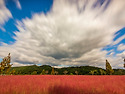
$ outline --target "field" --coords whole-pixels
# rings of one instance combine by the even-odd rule
[[[11,76],[0,76],[0,94],[125,94],[125,76],[92,76],[74,75],[38,75],[15,75]]]

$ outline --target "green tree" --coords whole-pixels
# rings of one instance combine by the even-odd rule
[[[51,75],[55,75],[54,67],[52,67]]]
[[[101,75],[106,75],[106,72],[103,70],[101,69],[99,70]]]
[[[78,71],[75,71],[75,74],[78,75]]]
[[[47,71],[46,69],[45,74],[48,74],[48,70]]]
[[[46,74],[44,68],[41,73],[41,75],[45,75]]]
[[[121,69],[118,70],[119,75],[122,75],[123,74]]]
[[[73,75],[73,73],[70,73],[70,75]]]
[[[9,73],[12,75],[16,74],[16,71],[14,69]]]
[[[55,71],[55,74],[58,75],[58,71]]]
[[[96,70],[91,70],[89,73],[93,75],[95,74],[96,76],[98,73],[98,71]]]
[[[30,74],[33,75],[37,75],[37,71],[34,71]]]
[[[111,66],[109,62],[108,61],[107,59],[106,61],[106,74],[108,75],[112,75],[112,74],[114,71]]]
[[[9,63],[11,63],[11,59],[10,52],[6,58],[5,56],[0,64],[0,74],[9,74],[12,64]]]
[[[63,72],[64,74],[65,75],[69,72],[66,70]]]
[[[94,70],[90,70],[92,71],[88,72],[92,75],[94,75]]]

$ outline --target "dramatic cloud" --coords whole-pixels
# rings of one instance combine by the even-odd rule
[[[34,14],[32,18],[31,19],[27,18],[22,20],[23,21],[17,21],[17,27],[19,31],[15,32],[16,37],[13,37],[17,40],[16,41],[13,45],[8,45],[3,43],[3,46],[0,47],[0,55],[1,57],[5,56],[8,52],[12,53],[12,61],[17,63],[26,64],[49,64],[54,66],[63,65],[69,66],[90,65],[104,67],[105,61],[106,58],[110,60],[113,67],[121,67],[122,59],[120,56],[115,57],[111,56],[107,56],[108,51],[103,51],[102,48],[113,43],[113,39],[115,36],[116,31],[120,30],[125,24],[125,12],[124,7],[125,9],[125,4],[124,0],[105,0],[105,2],[101,3],[97,0],[55,0],[53,4],[53,6],[50,12],[46,14],[42,13],[38,14]]]
[[[21,5],[19,1],[20,0],[14,0],[18,9],[22,9]]]
[[[12,16],[10,11],[6,8],[4,0],[0,0],[0,29],[4,31],[6,30],[1,26],[5,23],[5,22],[9,20],[9,18],[13,17]]]

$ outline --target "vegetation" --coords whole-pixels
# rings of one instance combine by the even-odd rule
[[[54,67],[52,67],[51,75],[55,75]]]
[[[92,71],[94,71],[94,74],[93,75],[106,75],[106,70],[101,68],[89,66],[85,66],[73,67],[56,68],[52,68],[52,67],[48,65],[44,65],[40,66],[32,65],[33,66],[29,66],[15,67],[11,67],[11,70],[15,70],[15,74],[22,75],[30,75],[32,72],[37,71],[37,73],[38,75],[45,71],[45,74],[49,74],[48,75],[52,74],[52,69],[53,71],[53,75],[64,75],[63,71],[64,73],[64,71],[68,71],[69,72],[65,74],[69,75],[76,75],[76,70],[78,73],[78,75],[92,75],[91,70]],[[125,75],[125,69],[114,69],[113,68],[114,72],[112,75]]]
[[[55,71],[55,75],[58,75],[58,71]]]
[[[102,75],[106,75],[106,72],[104,70],[100,69],[100,74]]]
[[[73,75],[73,73],[70,73],[70,75]]]
[[[12,64],[10,64],[11,60],[10,52],[6,58],[5,56],[0,64],[0,74],[2,75],[14,73],[14,69],[11,73],[10,71]]]
[[[66,70],[63,72],[64,74],[65,75],[69,72]]]
[[[106,74],[108,75],[112,75],[114,71],[111,66],[109,62],[108,61],[107,59],[106,62]]]
[[[107,59],[106,62],[106,70],[101,68],[89,66],[83,66],[75,67],[71,67],[55,68],[48,65],[37,66],[37,65],[28,66],[14,67],[10,67],[13,65],[9,62],[11,62],[11,59],[10,52],[7,57],[3,58],[2,62],[0,64],[0,74],[3,75],[9,75],[7,74],[15,75],[13,74],[18,75],[34,75],[39,74],[37,75],[41,74],[43,75],[47,74],[50,75],[48,74],[55,75],[125,75],[125,70],[123,69],[112,69],[112,68],[109,62],[108,61]],[[125,68],[125,64],[124,62],[124,66]],[[125,63],[125,58],[124,61]]]
[[[37,71],[34,71],[30,74],[33,75],[37,75]]]
[[[106,76],[95,76],[83,75],[79,76],[75,75],[60,75],[56,76],[52,75],[30,75],[32,76],[26,75],[21,75],[17,76],[5,76],[7,77],[1,76],[0,79],[0,94],[125,94],[125,86],[124,84],[125,80],[125,76]]]
[[[45,75],[46,73],[44,69],[43,68],[41,75]]]
[[[45,74],[48,74],[48,70],[47,71],[46,69]]]
[[[75,74],[78,75],[78,71],[75,71]]]
[[[94,75],[98,75],[99,74],[97,70],[93,70],[89,72],[90,74]]]

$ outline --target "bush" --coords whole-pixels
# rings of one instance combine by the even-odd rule
[[[30,74],[33,75],[37,75],[37,71],[34,71]]]
[[[73,75],[73,73],[70,73],[70,75]]]

